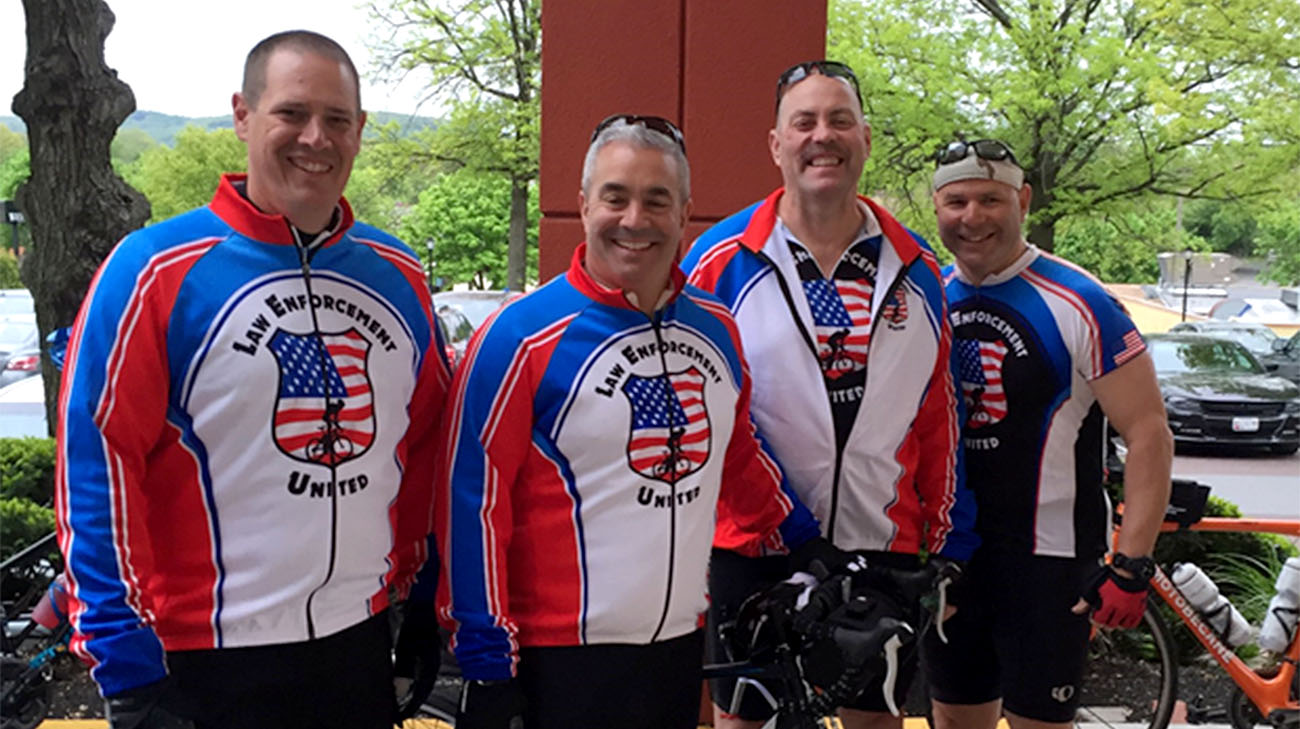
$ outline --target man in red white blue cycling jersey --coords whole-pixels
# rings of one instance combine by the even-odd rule
[[[996,139],[953,143],[940,150],[932,187],[940,236],[957,261],[944,271],[967,415],[963,428],[968,479],[976,496],[981,544],[969,566],[959,611],[946,625],[947,645],[928,635],[925,647],[936,725],[942,729],[992,729],[1003,714],[1015,729],[1069,726],[1074,717],[1089,634],[1089,619],[1106,627],[1131,627],[1140,621],[1153,565],[1149,557],[1168,500],[1172,443],[1152,362],[1134,325],[1117,301],[1086,271],[1026,243],[1021,231],[1033,194],[1010,148]],[[1125,517],[1112,565],[1098,565],[1106,546],[1108,511],[1102,484],[1104,414],[1126,441]]]

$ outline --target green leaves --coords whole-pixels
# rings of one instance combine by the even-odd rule
[[[1179,0],[831,0],[827,55],[850,63],[859,74],[874,145],[861,189],[886,199],[907,223],[922,231],[933,229],[928,183],[933,167],[927,155],[938,145],[956,138],[998,137],[1013,145],[1035,188],[1031,219],[1038,244],[1051,248],[1061,225],[1080,218],[1131,218],[1130,202],[1148,206],[1157,198],[1249,199],[1289,194],[1281,179],[1296,172],[1300,151],[1300,7],[1294,0],[1249,0],[1231,3]],[[1275,250],[1288,250],[1283,232]]]

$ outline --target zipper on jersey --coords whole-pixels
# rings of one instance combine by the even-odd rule
[[[677,490],[676,492],[677,468],[680,456],[680,447],[679,436],[674,438],[674,405],[680,405],[680,400],[677,396],[667,367],[664,343],[661,330],[662,310],[649,316],[656,341],[662,371],[666,387],[665,392],[667,408],[669,439],[667,456],[672,477],[668,483],[670,491],[669,507],[669,542],[667,580],[664,603],[659,622],[650,639],[650,643],[657,640],[663,628],[670,609],[675,571],[676,521]],[[681,426],[683,433],[688,423],[683,422]]]
[[[762,251],[754,251],[757,258],[772,269],[786,303],[789,312],[809,351],[816,361],[819,355],[814,339],[799,315],[791,289],[779,267],[775,262]],[[826,538],[833,542],[840,487],[843,458],[843,450],[836,445],[834,458],[831,503],[826,528]],[[885,293],[886,296],[891,296],[901,283],[911,263],[903,265]],[[873,317],[868,341],[873,343],[879,317]],[[867,379],[869,375],[869,367],[864,365],[863,386],[865,396]],[[869,366],[870,349],[867,360]]]
[[[827,539],[833,542],[835,526],[838,513],[838,499],[840,488],[843,457],[843,450],[837,447],[834,466],[831,505],[827,528]],[[863,379],[864,402],[870,373],[870,355],[876,341],[876,331],[880,320],[880,316],[873,316],[870,324],[868,340],[868,353],[864,362]],[[903,280],[911,263],[902,266],[883,294],[886,298],[880,301],[886,301],[893,296]],[[873,290],[873,309],[875,294]],[[859,402],[859,409],[863,403]]]
[[[325,409],[324,413],[331,410],[329,383],[329,356],[320,326],[317,312],[314,306],[310,262],[313,248],[332,233],[329,229],[310,242],[304,242],[295,228],[289,225],[299,257],[312,325],[312,336],[317,340],[321,380]],[[335,568],[337,553],[338,499],[337,468],[333,454],[333,439],[329,441],[329,453],[323,462],[328,466],[330,473],[330,493],[331,515],[328,565],[324,579],[309,593],[305,607],[309,640],[317,638],[312,609],[312,605],[316,594],[330,582]],[[338,428],[337,423],[325,419],[326,435],[338,435],[329,432],[329,427]]]

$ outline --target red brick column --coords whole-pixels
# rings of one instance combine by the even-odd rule
[[[654,1],[609,0],[600,3],[550,2],[543,12],[540,178],[540,277],[543,282],[566,268],[574,247],[583,239],[577,201],[583,157],[594,125],[609,114],[623,112],[660,115],[678,122],[685,134],[692,173],[694,214],[687,238],[692,239],[709,225],[762,196],[779,184],[779,175],[768,154],[767,133],[772,124],[775,78],[787,66],[825,54],[826,2],[780,2],[776,0],[700,0]]]

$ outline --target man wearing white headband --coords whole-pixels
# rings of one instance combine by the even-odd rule
[[[967,416],[963,428],[968,482],[975,493],[981,544],[970,563],[957,614],[946,625],[947,645],[930,633],[924,644],[937,728],[992,729],[1003,714],[1014,729],[1069,726],[1076,712],[1091,622],[1104,627],[1134,627],[1141,619],[1153,566],[1150,556],[1169,495],[1172,441],[1151,360],[1137,329],[1119,304],[1092,275],[1027,243],[1021,232],[1033,194],[1009,146],[996,140],[952,143],[939,151],[932,191],[941,239],[957,260],[943,271]],[[1109,512],[1101,482],[1105,415],[1128,444],[1125,485],[1126,517],[1112,562],[1104,565]]]

